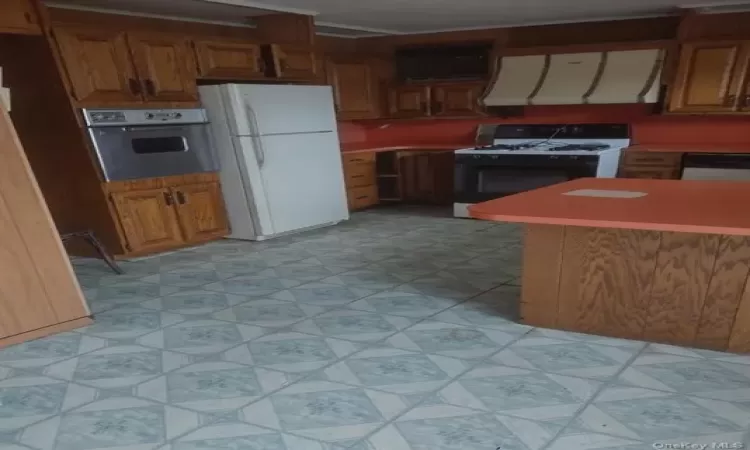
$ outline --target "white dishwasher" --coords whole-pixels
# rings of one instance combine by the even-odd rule
[[[711,180],[734,181],[750,181],[750,154],[706,153],[686,153],[683,158],[683,167],[681,179],[686,180]]]

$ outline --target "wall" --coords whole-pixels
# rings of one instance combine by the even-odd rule
[[[339,123],[339,130],[343,146],[366,143],[378,146],[417,144],[436,144],[455,143],[459,145],[469,145],[473,143],[476,126],[481,123],[529,124],[538,123],[572,124],[589,123],[630,123],[632,127],[632,139],[635,144],[704,144],[734,146],[750,146],[750,117],[656,115],[651,113],[651,107],[647,105],[583,105],[579,106],[546,106],[528,107],[524,116],[515,118],[383,120],[377,121]]]

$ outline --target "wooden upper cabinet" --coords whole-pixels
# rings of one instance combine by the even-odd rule
[[[118,192],[110,194],[126,240],[128,251],[133,252],[143,252],[170,248],[180,245],[183,241],[177,218],[177,213],[173,205],[175,200],[167,189],[149,189],[126,192]]]
[[[126,36],[124,32],[85,28],[55,28],[54,33],[76,100],[82,105],[105,105],[109,104],[128,105],[142,102],[142,86],[138,79],[131,61]]]
[[[144,88],[144,97],[146,101],[161,102],[195,102],[199,101],[196,78],[195,65],[188,39],[180,36],[156,33],[133,33],[128,35],[128,40],[137,72]]]
[[[733,112],[738,110],[739,106],[740,85],[745,77],[747,69],[747,46],[740,42],[703,42],[683,45],[675,80],[671,91],[669,108],[670,112]]]
[[[0,33],[33,34],[41,34],[42,31],[39,22],[37,13],[31,0],[0,0]]]
[[[390,115],[394,117],[409,117],[430,116],[430,108],[431,90],[429,86],[397,86],[392,88],[389,93],[389,101]]]
[[[258,43],[223,40],[196,40],[194,43],[200,77],[210,78],[233,79],[255,79],[265,77],[265,64],[261,52],[261,47]]]
[[[378,108],[377,99],[373,87],[374,82],[371,65],[366,61],[329,60],[326,69],[328,82],[333,88],[336,109],[338,118],[343,120],[376,118],[378,114]]]
[[[301,79],[315,79],[316,75],[316,66],[315,55],[311,47],[306,45],[272,44],[270,50],[274,67],[274,73],[278,78]]]
[[[186,242],[194,242],[213,239],[229,234],[229,226],[219,182],[184,185],[171,188],[172,197],[175,199],[179,221]]]
[[[479,109],[478,100],[482,93],[483,89],[483,84],[476,83],[461,84],[440,86],[433,87],[431,113],[435,116],[451,116],[472,115],[477,114]]]

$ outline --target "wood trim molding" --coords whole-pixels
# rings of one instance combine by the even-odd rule
[[[543,86],[546,79],[548,75],[551,64],[551,55],[546,53],[544,66],[540,74],[540,78],[538,80],[536,85],[532,91],[527,98],[527,102],[529,105],[533,105],[533,100],[537,95]]]
[[[597,70],[593,78],[592,83],[588,90],[584,93],[583,98],[583,103],[587,104],[589,98],[594,92],[599,85],[608,61],[608,52],[602,52],[599,65],[598,64]]]
[[[665,55],[666,51],[665,49],[661,49],[658,57],[655,61],[650,74],[643,88],[638,95],[638,99],[639,103],[645,103],[645,95],[651,90],[654,83],[656,82],[657,76],[662,68],[664,68],[666,61]]]
[[[621,42],[599,43],[570,45],[554,46],[546,46],[515,48],[506,48],[500,50],[501,56],[523,56],[545,54],[577,53],[598,52],[603,52],[627,50],[654,49],[668,48],[674,44],[674,40],[650,40],[652,41],[628,42]]]

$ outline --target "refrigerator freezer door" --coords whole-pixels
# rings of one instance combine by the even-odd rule
[[[228,192],[235,201],[226,201],[232,231],[231,238],[242,239],[260,239],[276,234],[271,218],[260,168],[257,158],[258,146],[258,137],[234,137],[233,140],[236,157],[235,167],[227,167],[222,164],[222,181],[225,197]],[[232,176],[231,179],[240,179],[241,183],[226,184],[225,172],[233,172],[237,170],[239,177]]]
[[[231,120],[232,131],[235,136],[288,134],[310,133],[328,131],[336,131],[336,123],[331,86],[257,85],[246,85],[232,84],[224,86],[227,103],[231,104],[234,120]]]
[[[343,221],[349,218],[338,137],[334,132],[298,135],[261,136],[265,160],[261,170],[264,190],[274,231],[278,234]]]

